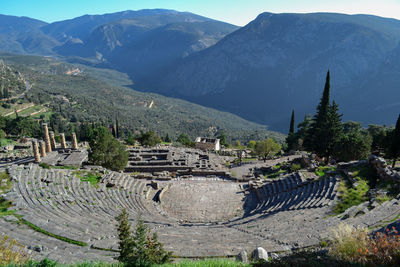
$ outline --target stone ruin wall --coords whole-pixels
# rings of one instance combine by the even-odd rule
[[[400,182],[400,174],[395,170],[394,170],[388,166],[386,162],[383,158],[375,156],[376,155],[371,155],[368,160],[368,163],[375,168],[379,177],[380,178],[384,180],[393,180],[396,182]]]

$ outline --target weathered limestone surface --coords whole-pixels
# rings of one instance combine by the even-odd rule
[[[0,233],[4,233],[30,247],[34,257],[39,259],[45,257],[62,262],[73,262],[85,260],[112,260],[113,253],[94,249],[96,247],[118,249],[115,217],[126,207],[133,223],[140,216],[151,229],[157,232],[166,249],[179,256],[234,256],[243,250],[250,252],[260,246],[270,253],[319,244],[320,240],[329,236],[331,228],[344,221],[350,224],[372,227],[388,220],[395,218],[400,211],[399,201],[395,199],[376,206],[373,210],[366,210],[360,206],[363,212],[355,212],[345,220],[340,216],[330,216],[332,207],[337,199],[336,193],[338,181],[333,177],[310,182],[299,175],[295,174],[272,181],[252,184],[231,182],[217,178],[194,177],[189,180],[179,179],[168,181],[157,181],[157,187],[149,181],[134,178],[127,174],[108,171],[104,174],[98,187],[92,186],[76,177],[73,170],[43,169],[36,164],[24,165],[12,165],[8,169],[14,183],[14,188],[4,196],[14,202],[16,211],[26,220],[52,233],[88,243],[87,248],[69,244],[34,231],[22,225],[12,223],[12,218],[8,217],[0,218]],[[157,194],[160,198],[160,202],[156,201]]]
[[[175,182],[165,191],[161,200],[161,205],[168,215],[174,218],[188,222],[211,222],[226,221],[234,217],[243,215],[243,208],[244,192],[240,189],[239,184],[230,182],[212,181],[181,181]]]
[[[86,149],[75,150],[67,149],[65,150],[59,150],[53,151],[47,154],[42,160],[42,162],[51,165],[72,166],[81,166],[83,162],[87,161],[88,157],[88,153]]]

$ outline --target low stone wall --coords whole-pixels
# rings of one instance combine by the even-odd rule
[[[193,169],[191,170],[181,170],[177,172],[177,174],[181,175],[185,175],[202,176],[206,176],[204,177],[211,176],[218,176],[231,178],[231,174],[228,172],[221,170],[201,170]]]
[[[391,169],[387,164],[385,160],[385,159],[378,157],[374,155],[371,155],[368,160],[368,163],[375,168],[379,177],[379,178],[387,180],[391,180],[391,179],[397,182],[400,182],[400,174],[396,171]]]

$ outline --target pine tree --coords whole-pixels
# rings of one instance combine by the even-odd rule
[[[126,209],[124,208],[119,216],[116,218],[118,222],[118,226],[117,231],[118,231],[119,243],[118,241],[120,252],[118,258],[117,256],[118,261],[125,263],[126,263],[130,262],[133,255],[132,255],[134,247],[134,243],[130,232],[131,224],[129,223],[128,216]]]
[[[136,224],[135,230],[132,237],[134,241],[134,261],[140,264],[144,264],[147,260],[147,250],[146,252],[147,246],[147,236],[149,232],[148,228],[146,226],[141,218],[139,218]]]
[[[339,108],[335,101],[333,101],[332,105],[329,107],[327,120],[326,131],[326,155],[327,157],[331,155],[332,155],[335,146],[340,140],[343,134],[343,126],[341,120],[342,114],[339,114]]]
[[[391,145],[390,149],[393,160],[392,168],[394,168],[396,163],[396,161],[400,155],[400,113],[396,123],[396,126],[393,132],[392,136]]]
[[[128,220],[128,215],[125,209],[123,209],[120,215],[116,218],[119,224],[118,228],[120,255],[116,258],[126,266],[142,266],[140,267],[152,266],[155,264],[162,264],[170,261],[172,254],[173,253],[165,251],[162,244],[158,240],[157,234],[150,235],[150,229],[144,223],[140,216],[137,220],[134,232],[131,234],[130,228],[130,224]]]

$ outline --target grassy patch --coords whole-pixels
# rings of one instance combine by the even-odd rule
[[[10,207],[12,207],[12,202],[3,198],[4,197],[0,197],[0,217],[13,214],[15,213],[15,210],[9,210]]]
[[[242,158],[242,163],[249,162],[255,162],[259,160],[256,158]],[[233,164],[240,164],[240,162],[239,158],[236,158],[233,162]],[[230,166],[230,163],[228,163],[228,166]]]
[[[265,175],[264,177],[267,178],[272,179],[277,178],[282,174],[284,174],[288,171],[281,169],[275,169],[277,170],[273,172]]]
[[[6,170],[0,173],[0,193],[4,193],[12,188],[12,182],[10,177]],[[3,182],[6,181],[5,183]]]
[[[320,166],[315,170],[315,174],[320,177],[325,176],[327,172],[331,171],[335,171],[336,170],[336,166],[330,167],[332,166]]]
[[[74,171],[72,174],[76,175],[82,182],[88,182],[93,186],[98,186],[99,181],[100,183],[101,177],[102,176],[99,172],[93,171],[77,170],[79,171]]]
[[[381,204],[394,198],[386,194],[378,194],[376,197],[376,201],[380,204]]]
[[[338,190],[341,194],[339,198],[340,200],[334,208],[335,214],[339,214],[343,212],[347,209],[353,206],[356,206],[368,200],[367,193],[370,188],[367,181],[359,177],[355,177],[359,185],[355,188],[352,188],[349,182],[341,181]]]
[[[20,221],[22,223],[26,225],[32,229],[36,231],[46,235],[60,240],[68,243],[73,244],[80,246],[87,246],[88,244],[84,242],[75,240],[49,232],[30,222],[25,220],[26,219],[21,218]]]
[[[0,146],[5,146],[7,145],[17,143],[13,140],[4,138],[0,138]]]
[[[391,180],[390,181],[386,180],[379,180],[376,186],[377,190],[381,189],[387,192],[387,194],[380,196],[379,194],[377,197],[377,201],[379,201],[378,198],[379,197],[383,202],[392,199],[400,193],[398,187],[397,189],[397,184],[395,181]]]
[[[244,158],[243,157],[242,162],[249,162],[258,161],[258,158]]]

